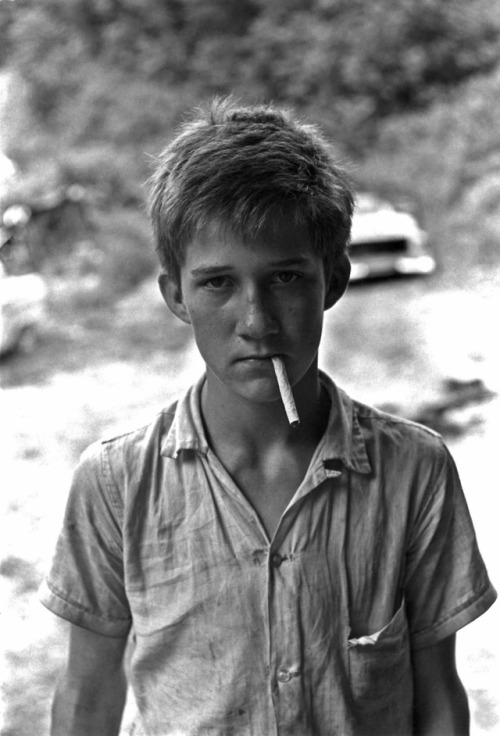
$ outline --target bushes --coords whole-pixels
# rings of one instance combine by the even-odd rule
[[[356,177],[360,185],[393,197],[403,194],[418,203],[418,214],[430,237],[430,244],[438,260],[444,277],[460,281],[470,268],[485,266],[499,260],[500,220],[500,182],[498,174],[500,142],[500,132],[495,122],[500,114],[500,68],[492,74],[476,79],[457,89],[455,94],[437,103],[424,113],[394,117],[381,127],[379,139],[371,152],[357,168]]]
[[[71,229],[71,221],[59,225],[57,232],[47,232],[42,223],[36,221],[31,224],[29,234],[30,250],[37,253],[36,266],[49,279],[57,282],[75,305],[86,306],[109,305],[139,285],[145,278],[152,277],[159,267],[152,241],[150,226],[145,213],[140,206],[130,208],[119,208],[96,210],[87,215],[87,229]]]
[[[32,106],[38,119],[61,134],[69,127],[88,140],[107,132],[121,141],[156,135],[158,101],[165,101],[163,114],[168,119],[180,98],[235,92],[251,99],[272,99],[312,112],[315,107],[329,108],[350,141],[353,129],[376,129],[379,118],[424,107],[472,76],[487,72],[497,63],[500,32],[500,14],[496,0],[378,0],[369,4],[363,0],[312,2],[308,0],[275,0],[271,3],[260,0],[173,0],[161,4],[154,0],[105,2],[94,0],[17,0],[15,13],[11,7],[0,30],[0,45],[7,49],[6,57],[29,81]],[[129,88],[124,96],[125,80]]]
[[[92,291],[95,300],[104,303],[111,301],[136,287],[147,277],[152,277],[159,266],[153,245],[148,221],[144,213],[137,209],[115,209],[108,213],[101,212],[95,215],[95,242],[83,249],[83,253],[90,254],[90,265],[87,260],[87,271],[91,271],[95,275]],[[80,258],[80,270],[85,265]]]

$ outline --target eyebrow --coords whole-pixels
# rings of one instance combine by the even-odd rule
[[[221,265],[205,266],[200,266],[193,268],[190,272],[192,276],[204,276],[233,271],[234,266],[229,264],[226,265],[222,264]],[[310,260],[306,257],[300,257],[298,258],[291,258],[272,261],[265,265],[272,268],[284,268],[292,266],[305,266]]]
[[[293,258],[283,259],[270,263],[270,265],[274,267],[278,267],[297,266],[304,265],[310,262],[310,259],[305,256],[301,257],[297,257]]]
[[[221,266],[203,266],[197,267],[191,270],[190,274],[194,276],[200,276],[211,275],[217,273],[226,272],[232,268],[229,266],[219,265]]]

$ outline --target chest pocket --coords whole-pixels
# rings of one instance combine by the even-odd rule
[[[412,682],[409,637],[404,602],[389,623],[376,633],[348,640],[349,674],[352,698],[356,710],[365,717],[375,718],[368,727],[367,733],[377,733],[377,713],[385,718],[390,713],[391,731],[384,734],[400,734],[410,733],[411,724],[405,723],[411,710],[412,694]]]

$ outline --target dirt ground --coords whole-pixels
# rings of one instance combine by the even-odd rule
[[[180,393],[203,369],[186,327],[172,321],[156,294],[155,285],[147,285],[115,308],[88,310],[83,317],[63,308],[64,298],[56,293],[41,342],[32,356],[15,356],[0,363],[0,465],[1,471],[0,590],[3,625],[1,658],[2,704],[0,732],[3,736],[43,736],[48,733],[50,698],[65,654],[64,625],[39,605],[36,592],[49,563],[61,520],[72,469],[81,451],[92,440],[123,427],[137,425]],[[450,385],[473,385],[477,378],[493,392],[499,391],[500,357],[497,322],[500,311],[500,273],[473,278],[466,289],[447,288],[431,280],[391,282],[353,288],[327,317],[320,356],[321,362],[354,397],[396,410],[408,416],[426,416],[429,408],[450,396]],[[495,584],[499,584],[495,499],[497,438],[500,430],[500,402],[496,396],[450,403],[450,410],[439,414],[441,424],[460,471],[483,553]],[[500,733],[500,706],[498,694],[500,659],[497,638],[500,622],[498,604],[459,636],[458,665],[470,698],[473,736]]]

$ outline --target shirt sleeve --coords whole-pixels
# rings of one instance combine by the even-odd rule
[[[109,487],[110,479],[103,472],[103,451],[101,443],[94,444],[83,454],[74,474],[66,508],[62,531],[58,539],[51,569],[40,590],[40,600],[52,612],[72,623],[100,634],[115,637],[126,636],[131,626],[131,616],[124,585],[122,536],[116,500]]]
[[[492,605],[496,598],[496,592],[489,580],[485,565],[479,551],[474,528],[455,464],[447,448],[443,444],[440,467],[434,480],[428,489],[416,521],[407,551],[405,593],[412,645],[415,649],[430,646],[452,634],[478,617]]]

